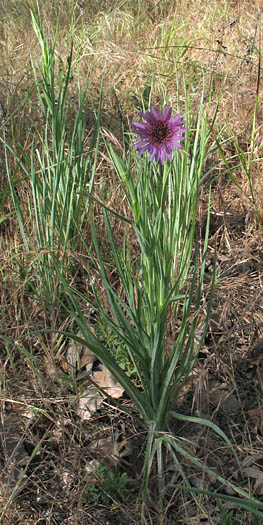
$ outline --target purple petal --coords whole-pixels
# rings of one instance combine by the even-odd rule
[[[173,144],[175,142],[179,140],[185,140],[185,137],[180,135],[174,135],[171,140],[170,143]]]
[[[165,155],[166,153],[164,148],[161,148],[160,155],[160,159],[162,164],[164,164],[165,160]]]
[[[166,147],[166,154],[170,162],[172,159],[172,150],[168,147]]]
[[[181,134],[181,132],[186,133],[188,130],[188,128],[181,127],[183,128],[178,128],[176,131],[176,132],[180,132]]]
[[[146,138],[147,136],[147,131],[142,129],[135,129],[131,130],[134,131],[132,132],[138,135],[142,138]]]
[[[147,151],[150,151],[150,147],[148,143],[147,145],[143,146],[141,150],[140,151],[141,154]]]
[[[136,127],[140,128],[141,129],[145,129],[147,125],[147,124],[139,122],[133,121],[132,124]]]
[[[172,111],[172,108],[170,108],[166,105],[165,104],[163,111],[163,120],[168,121],[170,119]]]
[[[184,125],[185,123],[185,121],[181,119],[181,115],[183,114],[180,113],[174,117],[170,119],[170,122],[173,124],[177,124]]]
[[[160,120],[161,118],[161,113],[159,109],[155,109],[152,105],[151,107],[151,112],[154,117],[155,120]]]
[[[148,142],[147,140],[146,140],[142,140],[144,141],[139,142],[135,144],[134,143],[134,148],[139,148],[149,143]]]
[[[157,154],[158,152],[156,147],[152,147],[150,155],[150,161],[152,161],[154,156],[156,156],[156,161],[157,159]]]
[[[147,123],[151,124],[151,123],[155,122],[156,119],[155,118],[150,111],[146,111],[143,115],[143,113],[141,114],[143,117],[147,122]],[[145,125],[147,125],[146,123]]]

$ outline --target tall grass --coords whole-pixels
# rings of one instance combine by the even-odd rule
[[[70,266],[74,251],[79,248],[81,235],[84,231],[90,202],[85,198],[84,191],[92,191],[97,161],[101,102],[101,93],[98,103],[97,115],[93,115],[89,105],[90,83],[89,79],[83,92],[79,81],[77,87],[76,100],[76,108],[72,107],[72,97],[70,83],[73,73],[72,62],[74,27],[72,25],[70,50],[65,64],[60,58],[56,59],[56,45],[59,34],[59,17],[54,40],[49,42],[44,35],[39,10],[31,11],[34,31],[41,48],[42,60],[37,66],[32,62],[35,81],[35,88],[44,125],[32,138],[31,150],[29,154],[19,143],[15,150],[4,138],[6,166],[10,188],[26,255],[28,255],[29,267],[28,280],[38,295],[44,296],[47,304],[55,304],[59,293],[59,274],[65,275]],[[20,167],[31,190],[28,196],[29,221],[23,212],[25,203],[21,202],[16,186],[16,181],[12,175],[11,156],[15,159]],[[87,121],[92,121],[92,130],[87,136]]]

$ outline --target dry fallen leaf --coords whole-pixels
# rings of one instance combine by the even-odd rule
[[[64,366],[64,368],[70,367],[71,370],[79,370],[85,367],[87,372],[91,372],[93,364],[97,359],[93,351],[91,351],[88,347],[83,345],[80,343],[73,340],[69,344],[66,357],[66,363]],[[82,333],[79,331],[77,334],[78,337],[82,337]]]
[[[114,378],[110,371],[104,366],[103,365],[101,371],[94,372],[93,377],[94,382],[100,387],[104,389],[107,393],[107,394],[113,398],[117,398],[121,397],[124,391],[124,390],[121,386]]]
[[[103,396],[96,386],[92,384],[90,384],[87,389],[83,391],[82,396],[78,401],[77,406],[76,413],[81,419],[85,421],[89,419],[96,410],[98,410],[102,403],[105,396]]]
[[[117,383],[109,370],[103,365],[102,365],[100,370],[92,371],[94,363],[97,361],[96,355],[87,347],[77,342],[73,341],[69,344],[66,356],[66,365],[72,370],[77,372],[84,368],[86,371],[81,375],[83,392],[82,390],[80,399],[78,401],[76,411],[78,416],[83,420],[88,420],[96,410],[98,410],[104,400],[108,395],[113,398],[120,398],[125,390]],[[80,330],[77,335],[82,338]]]
[[[80,418],[84,420],[88,420],[96,410],[98,410],[101,405],[103,401],[108,395],[114,398],[118,398],[122,396],[124,389],[117,383],[108,369],[103,365],[101,370],[94,372],[92,376],[92,383],[90,382],[83,392],[81,397],[78,402],[77,413]],[[106,392],[104,393],[99,389],[102,389]],[[88,376],[87,381],[88,383]]]

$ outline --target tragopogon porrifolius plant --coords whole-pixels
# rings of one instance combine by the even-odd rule
[[[137,121],[133,123],[135,133],[140,137],[126,158],[121,158],[110,144],[108,150],[129,209],[127,216],[123,216],[101,204],[111,257],[111,268],[118,277],[120,293],[112,285],[103,248],[94,219],[90,214],[93,245],[88,251],[93,266],[102,278],[107,298],[108,306],[102,300],[95,283],[91,278],[92,300],[88,297],[84,300],[90,302],[97,313],[125,345],[136,374],[136,382],[126,375],[100,339],[95,335],[75,298],[76,289],[67,287],[72,304],[71,313],[84,337],[70,335],[77,341],[89,347],[111,372],[130,397],[140,413],[147,435],[142,490],[143,502],[147,500],[150,475],[154,465],[157,469],[159,509],[161,513],[165,486],[164,475],[164,459],[166,453],[170,453],[180,474],[183,486],[187,489],[191,488],[180,462],[180,457],[185,458],[202,470],[211,474],[210,469],[183,447],[182,441],[169,431],[169,423],[172,419],[198,423],[211,428],[232,447],[227,437],[212,421],[176,413],[176,401],[194,366],[199,350],[203,343],[208,323],[214,279],[211,278],[210,292],[204,300],[203,288],[209,229],[209,212],[204,236],[201,240],[197,234],[197,219],[200,182],[204,176],[204,167],[206,159],[214,145],[211,141],[211,132],[214,125],[217,108],[211,121],[208,117],[209,103],[205,109],[202,96],[197,117],[193,120],[189,98],[186,91],[185,121],[180,113],[172,117],[172,110],[165,103],[162,109],[152,107],[141,115],[146,122]],[[137,258],[133,256],[126,236],[121,248],[115,238],[111,223],[112,214],[131,230],[137,242],[138,252]],[[176,333],[172,347],[167,346],[167,333],[171,315],[177,316],[180,326]],[[212,475],[236,491],[241,498],[249,498],[248,494],[213,471]],[[202,334],[197,341],[195,337],[201,309],[203,314]]]

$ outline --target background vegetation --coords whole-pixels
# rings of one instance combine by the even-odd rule
[[[224,443],[207,430],[185,422],[173,429],[188,448],[214,470],[260,499],[262,495],[262,270],[262,99],[260,58],[262,15],[261,2],[244,1],[107,1],[103,2],[39,1],[42,35],[30,13],[36,2],[11,0],[0,4],[1,88],[0,93],[0,176],[1,316],[0,320],[2,476],[0,495],[1,520],[4,524],[23,523],[155,523],[156,509],[151,501],[142,518],[138,501],[146,437],[136,422],[134,408],[126,395],[118,405],[108,401],[87,421],[76,415],[75,402],[82,389],[84,366],[72,374],[66,359],[69,341],[61,335],[38,330],[77,330],[66,311],[67,299],[58,275],[86,294],[93,279],[103,295],[103,287],[95,268],[91,271],[87,248],[91,241],[89,215],[95,218],[99,238],[104,244],[104,260],[112,275],[112,284],[117,286],[113,259],[105,238],[105,229],[100,205],[84,196],[92,190],[95,198],[120,214],[127,215],[127,207],[105,143],[111,143],[122,157],[129,150],[131,122],[151,99],[157,105],[166,98],[174,109],[186,107],[185,86],[190,94],[192,116],[199,113],[201,95],[211,123],[218,102],[218,111],[203,174],[208,174],[201,187],[198,214],[200,237],[204,236],[208,196],[207,183],[211,182],[211,219],[208,246],[212,265],[215,243],[217,247],[216,281],[209,330],[188,386],[183,390],[177,410],[190,415],[206,416],[221,427],[235,446],[240,462],[238,466]],[[171,487],[165,492],[163,517],[164,523],[258,523],[252,514],[231,505],[227,500],[232,490],[221,486],[216,478],[203,476],[185,457],[184,466],[192,487],[225,493],[226,501],[220,504],[205,494],[182,493],[176,486],[180,481],[177,471],[169,462],[165,465],[164,482]],[[132,379],[134,371],[122,343],[101,319],[95,330]],[[116,216],[110,224],[121,247],[123,230]],[[178,328],[171,315],[170,338],[172,342]],[[129,241],[134,258],[139,248],[131,234]],[[206,270],[208,284],[212,276],[208,258]],[[80,305],[85,315],[91,313],[81,300]],[[41,170],[49,174],[44,184],[40,176]],[[91,469],[91,462],[98,461],[99,468]],[[61,174],[63,170],[66,186],[61,186]]]

